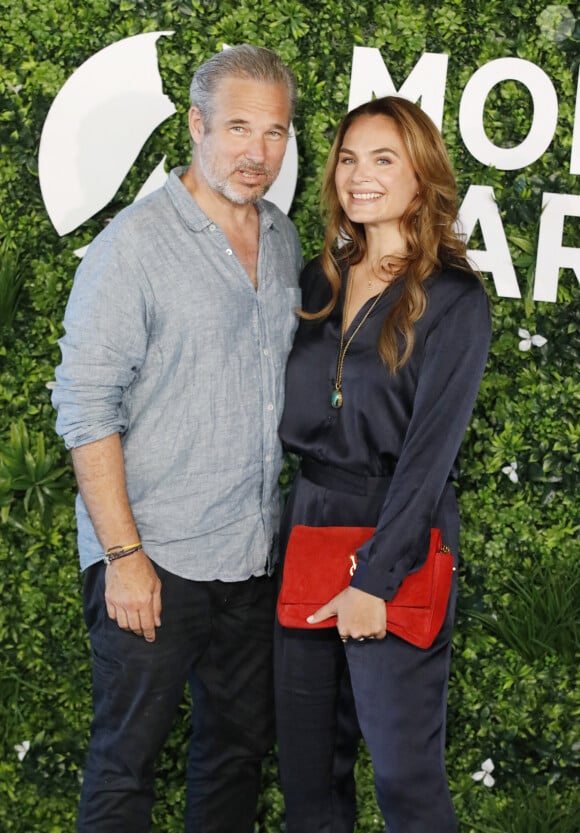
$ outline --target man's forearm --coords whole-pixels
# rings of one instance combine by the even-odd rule
[[[80,491],[96,531],[104,550],[116,546],[128,546],[139,541],[139,535],[130,507],[126,489],[124,459],[119,435],[115,434],[101,440],[72,449],[73,463]],[[129,630],[151,642],[155,641],[155,628],[161,625],[161,583],[152,563],[143,550],[117,560],[106,568],[105,583],[105,602],[108,614],[121,628]]]
[[[76,477],[80,492],[104,551],[109,547],[130,545],[139,541],[139,534],[130,507],[126,489],[124,459],[119,434],[116,433],[100,440],[72,449],[71,454]]]

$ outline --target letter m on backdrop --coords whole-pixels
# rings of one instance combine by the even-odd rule
[[[421,105],[422,110],[429,115],[440,130],[442,126],[448,62],[448,55],[437,53],[424,53],[398,91],[395,86],[378,48],[354,47],[348,110],[377,97],[388,95],[398,95]]]

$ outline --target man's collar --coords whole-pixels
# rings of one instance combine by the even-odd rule
[[[180,177],[186,172],[187,166],[172,169],[165,185],[174,206],[188,227],[195,231],[200,231],[214,224],[213,220],[207,217],[194,198],[182,182]],[[261,199],[256,203],[259,219],[260,229],[269,229],[275,225],[273,205],[266,200]]]

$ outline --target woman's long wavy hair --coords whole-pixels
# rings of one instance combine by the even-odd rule
[[[418,106],[407,100],[396,96],[386,96],[366,103],[349,112],[341,122],[326,165],[322,189],[322,209],[327,229],[321,260],[323,269],[330,284],[332,295],[328,304],[317,313],[302,313],[304,318],[317,319],[325,317],[334,309],[339,296],[342,273],[347,267],[362,262],[367,252],[364,225],[350,221],[339,202],[335,181],[335,172],[346,132],[353,123],[362,116],[383,116],[394,120],[411,160],[418,183],[418,193],[411,201],[400,221],[400,226],[405,248],[403,255],[396,258],[385,256],[379,265],[386,275],[394,273],[404,282],[400,298],[383,324],[378,343],[379,355],[392,374],[405,364],[412,352],[414,344],[414,324],[426,311],[426,296],[422,284],[435,270],[445,266],[472,271],[466,256],[466,245],[456,231],[457,195],[455,179],[443,140],[435,124]]]

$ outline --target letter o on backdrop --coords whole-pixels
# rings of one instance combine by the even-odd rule
[[[465,87],[461,100],[459,116],[459,126],[464,143],[471,154],[483,164],[503,170],[513,170],[522,168],[535,162],[547,149],[555,133],[558,116],[558,101],[556,92],[551,81],[544,71],[531,62],[517,58],[501,58],[487,63],[475,72]],[[494,86],[506,80],[512,80],[523,84],[528,90],[532,98],[533,106],[532,122],[527,136],[519,145],[509,148],[498,147],[490,141],[484,130],[483,117],[486,100]]]

